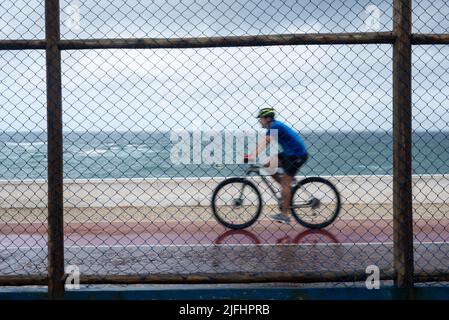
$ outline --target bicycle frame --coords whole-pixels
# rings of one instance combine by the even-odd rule
[[[260,173],[260,169],[263,168],[261,165],[250,165],[250,167],[246,170],[245,175],[250,177],[251,173],[256,173],[257,176],[260,177],[265,184],[271,192],[273,196],[277,199],[278,205],[280,208],[282,204],[282,197],[278,197],[277,193],[274,189],[272,185],[268,180],[265,175],[264,175]],[[303,208],[314,207],[316,199],[306,190],[304,191],[309,194],[309,201],[305,201],[304,204],[295,204],[294,206],[290,206],[290,208]],[[240,198],[242,198],[244,189],[244,184],[241,191]],[[294,185],[298,185],[298,182],[294,177]]]
[[[278,201],[279,203],[280,197],[277,196],[277,192],[276,192],[271,184],[268,180],[264,174],[263,176],[260,172],[260,169],[263,167],[259,165],[250,165],[250,167],[246,170],[245,175],[246,176],[250,176],[252,172],[253,173],[257,173],[255,174],[262,179],[262,180],[267,186],[272,193],[273,195]],[[243,192],[244,186],[242,189],[242,194]]]

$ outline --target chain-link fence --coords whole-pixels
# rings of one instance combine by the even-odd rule
[[[66,279],[80,273],[82,284],[105,283],[331,282],[364,282],[377,269],[382,280],[394,280],[399,287],[411,287],[414,281],[447,280],[448,195],[449,151],[446,58],[448,5],[442,1],[409,1],[253,1],[124,1],[31,1],[4,1],[0,4],[1,16],[0,128],[1,132],[0,284],[49,284],[50,294],[62,293]],[[243,154],[254,152],[257,142],[265,141],[265,131],[255,116],[262,107],[275,107],[277,120],[295,129],[306,146],[309,159],[298,171],[294,188],[281,186],[268,177],[269,187],[263,179],[274,172],[243,162]],[[294,191],[288,212],[290,225],[271,220],[271,216],[285,211],[281,195],[285,198],[289,190]],[[292,218],[316,223],[328,212],[338,214],[328,226],[316,229]],[[231,229],[224,221],[256,221],[243,229]],[[282,145],[282,135],[268,149],[270,155]],[[256,176],[246,174],[251,167]],[[266,154],[256,161],[263,164]]]

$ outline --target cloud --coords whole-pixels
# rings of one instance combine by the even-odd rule
[[[384,94],[390,87],[382,82],[390,70],[391,56],[385,46],[367,46],[293,46],[256,48],[225,48],[169,50],[111,50],[72,52],[64,60],[69,62],[64,68],[64,86],[67,90],[67,122],[73,127],[82,122],[87,129],[91,126],[112,130],[114,125],[123,128],[136,127],[140,128],[163,129],[189,127],[196,118],[213,128],[240,127],[253,121],[253,114],[263,105],[273,105],[291,121],[302,121],[302,125],[310,130],[332,128],[341,121],[327,121],[335,116],[334,110],[340,102],[352,110],[367,105],[386,105],[376,96]],[[365,129],[374,125],[360,125],[356,114],[351,121],[341,123],[344,127],[352,126]],[[116,119],[101,121],[112,113],[118,116],[119,109],[123,124]],[[302,120],[307,118],[306,109],[313,115],[306,123]],[[80,110],[95,110],[79,116]],[[135,126],[131,124],[130,119],[135,119]],[[300,112],[291,113],[299,107]],[[374,62],[378,66],[372,69]]]
[[[338,46],[300,46],[154,50],[72,50],[63,52],[63,104],[65,130],[86,129],[106,130],[186,128],[199,119],[211,127],[238,127],[256,124],[252,116],[263,105],[274,105],[285,118],[308,130],[325,129],[389,129],[391,109],[391,45],[344,45]],[[63,38],[143,36],[207,36],[237,34],[254,34],[284,32],[293,33],[344,31],[360,31],[367,17],[366,5],[379,6],[383,29],[391,20],[391,3],[387,1],[313,1],[305,4],[294,1],[223,1],[217,6],[212,2],[200,0],[187,2],[178,0],[141,2],[136,0],[113,4],[103,1],[74,1],[61,1],[62,11],[68,5],[80,5],[81,31],[76,33],[63,24],[61,30]],[[45,99],[35,97],[45,94],[45,80],[44,57],[41,53],[35,55],[19,52],[13,60],[8,53],[0,58],[4,70],[0,75],[0,80],[4,85],[0,95],[3,111],[0,129],[27,127],[28,122],[34,128],[38,124],[45,128],[41,112],[35,116],[29,109],[44,108]],[[414,90],[417,104],[430,100],[427,108],[447,108],[436,92],[431,100],[427,93],[434,87],[441,91],[447,87],[447,48],[429,46],[414,48]],[[440,2],[419,3],[419,7],[436,7]],[[13,2],[3,1],[3,8],[10,8]],[[17,117],[12,117],[13,108],[19,108]],[[26,5],[21,1],[14,8]],[[62,12],[62,20],[68,17]],[[441,27],[448,24],[441,21]]]
[[[44,16],[44,1],[36,0],[2,0],[0,3],[0,39],[42,39],[46,36],[44,30],[45,25]]]

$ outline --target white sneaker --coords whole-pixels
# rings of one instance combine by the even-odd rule
[[[270,216],[271,219],[277,222],[283,223],[286,224],[290,224],[290,218],[286,218],[284,215],[280,214],[278,214]]]

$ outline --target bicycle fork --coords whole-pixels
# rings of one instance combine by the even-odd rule
[[[239,197],[236,199],[234,199],[234,206],[239,207],[243,205],[243,198],[244,190],[246,185],[244,184],[243,183],[241,188]]]

